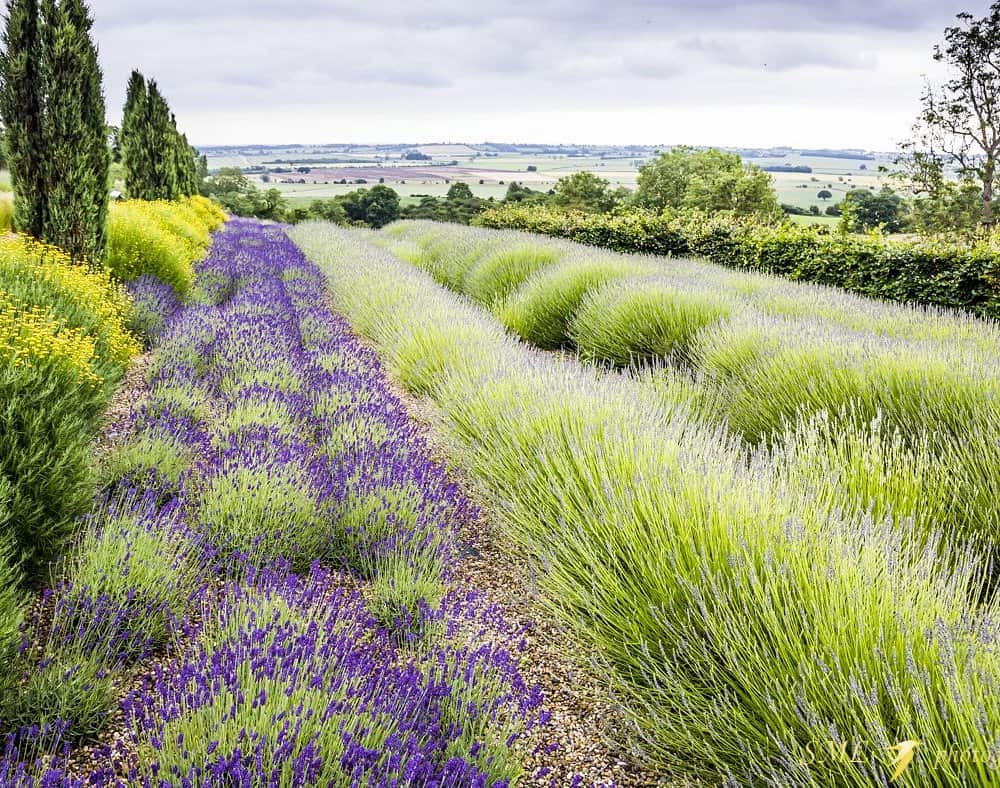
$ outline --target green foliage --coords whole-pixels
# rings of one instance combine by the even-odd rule
[[[103,254],[108,197],[107,186],[110,163],[101,72],[90,33],[92,22],[83,0],[42,0],[40,6],[35,2],[16,2],[9,10],[0,69],[3,85],[0,113],[5,127],[5,145],[15,191],[15,227],[65,250],[75,259],[99,260]]]
[[[554,187],[554,192],[549,202],[555,207],[566,210],[602,213],[609,211],[616,205],[616,200],[610,189],[609,182],[589,172],[578,172],[559,178]]]
[[[428,636],[428,628],[421,609],[437,609],[447,590],[440,576],[440,569],[435,573],[423,565],[415,565],[410,555],[390,555],[380,559],[378,571],[366,589],[366,600],[373,618],[381,625],[387,628],[398,641],[411,642]]]
[[[15,656],[20,643],[21,627],[26,606],[26,598],[20,586],[21,574],[15,562],[16,546],[11,531],[2,526],[10,520],[7,507],[12,491],[10,483],[0,475],[0,699],[4,696],[7,686],[16,678],[16,670],[14,666]]]
[[[246,216],[279,221],[284,220],[288,210],[287,202],[278,190],[273,188],[262,192],[248,179],[238,167],[221,168],[217,174],[208,178],[203,189],[206,194],[216,199],[226,211],[239,216]]]
[[[200,171],[197,152],[178,130],[176,120],[155,81],[147,81],[137,69],[130,76],[119,139],[125,171],[126,192],[133,199],[152,200],[176,200],[182,197],[199,194],[204,174]]]
[[[1000,99],[1000,70],[996,67],[1000,51],[1000,2],[993,2],[984,18],[977,18],[967,11],[957,15],[958,25],[945,28],[943,45],[935,45],[933,59],[947,67],[947,79],[937,87],[928,80],[921,98],[921,110],[913,129],[913,138],[902,145],[902,154],[896,163],[902,165],[907,182],[935,202],[949,200],[951,188],[945,174],[947,169],[956,168],[961,183],[974,183],[979,195],[979,218],[983,225],[991,228],[995,221],[996,193],[1000,177],[1000,113],[996,110]]]
[[[197,585],[199,562],[198,551],[184,531],[173,530],[166,518],[153,527],[142,518],[149,515],[148,504],[125,500],[96,512],[74,549],[60,565],[60,575],[73,581],[73,594],[95,601],[105,599],[128,616],[129,636],[105,632],[99,628],[101,624],[72,612],[61,611],[56,622],[63,631],[76,633],[74,646],[88,653],[105,654],[111,664],[162,646],[169,639],[171,622],[179,620],[189,605],[192,591]],[[109,643],[122,653],[106,654]],[[75,614],[75,620],[65,620]]]
[[[181,440],[171,434],[145,431],[139,434],[127,443],[115,449],[102,463],[99,476],[102,487],[111,488],[122,480],[127,480],[137,489],[156,487],[171,491],[176,491],[184,474],[191,468],[196,458],[192,449]]]
[[[130,281],[144,274],[150,274],[172,287],[182,298],[189,294],[194,283],[194,262],[202,257],[210,244],[212,231],[222,224],[225,216],[214,204],[201,197],[194,197],[178,202],[148,202],[133,200],[111,205],[108,226],[108,245],[104,265],[121,281]]]
[[[297,570],[307,569],[311,562],[324,556],[329,546],[328,524],[318,510],[316,493],[311,489],[305,470],[287,467],[258,469],[234,467],[212,478],[201,493],[198,516],[212,539],[226,554],[243,553],[252,565],[260,566],[281,558],[288,558]]]
[[[93,23],[83,0],[42,0],[43,30],[42,49],[47,96],[43,126],[48,172],[46,188],[47,207],[45,228],[41,238],[65,250],[75,259],[100,260],[105,249],[110,157],[106,135],[106,115],[101,72],[90,33]]]
[[[398,194],[392,189],[383,185],[378,185],[368,189],[360,189],[343,196],[341,199],[344,210],[349,220],[375,228],[380,228],[400,218],[400,206]]]
[[[886,186],[876,193],[866,189],[850,190],[841,204],[841,230],[847,232],[861,233],[874,229],[880,229],[888,233],[899,233],[903,228],[903,222],[905,205],[903,199]]]
[[[556,252],[541,245],[524,245],[486,253],[473,264],[464,277],[461,291],[482,305],[491,307],[503,301],[534,273],[552,264],[557,258]]]
[[[8,733],[34,725],[41,727],[59,721],[73,721],[65,738],[71,741],[84,741],[91,738],[101,730],[116,700],[113,678],[99,658],[72,651],[47,655],[42,665],[38,667],[20,664],[26,673],[14,692],[10,692],[0,705],[0,731]]]
[[[14,215],[14,200],[12,196],[0,195],[0,232],[8,232],[13,229]]]
[[[988,626],[996,613],[996,601],[977,601],[983,582],[962,540],[939,542],[936,534],[911,528],[903,511],[898,522],[872,520],[867,501],[884,486],[891,491],[888,505],[915,512],[926,522],[948,507],[921,446],[865,423],[839,456],[825,457],[821,445],[842,428],[818,426],[778,462],[691,418],[701,405],[683,406],[689,379],[663,386],[656,399],[642,382],[581,368],[565,357],[541,356],[502,335],[499,325],[421,273],[342,232],[312,224],[293,231],[297,242],[325,270],[338,305],[395,367],[414,330],[433,349],[460,327],[474,338],[445,359],[427,385],[459,454],[489,505],[502,512],[507,532],[536,563],[542,599],[574,634],[577,649],[594,661],[644,743],[644,755],[659,769],[677,768],[713,783],[867,786],[890,779],[890,743],[917,738],[928,751],[989,751],[1000,716],[1000,671]],[[949,763],[951,783],[989,784],[992,766],[969,759]],[[900,784],[943,784],[935,762],[917,759]],[[854,760],[810,758],[832,738],[857,743]],[[927,481],[936,501],[920,512],[919,488]],[[787,329],[775,332],[781,341],[809,340]],[[879,468],[912,451],[900,468]],[[842,469],[841,476],[816,475],[817,469]],[[979,327],[970,340],[990,344]],[[942,328],[930,319],[924,335]]]
[[[968,236],[974,234],[980,226],[983,206],[981,188],[968,178],[958,182],[949,180],[943,182],[931,192],[913,199],[910,204],[911,211],[910,222],[914,230],[923,234],[944,233],[955,233]]]
[[[13,485],[5,511],[0,509],[0,532],[13,532],[28,581],[35,583],[47,577],[47,564],[59,555],[64,544],[74,531],[74,519],[88,509],[94,493],[94,481],[90,466],[90,438],[95,426],[95,416],[105,399],[102,390],[59,369],[44,366],[26,367],[0,359],[0,478],[12,479]]]
[[[650,268],[637,261],[595,259],[581,262],[571,261],[552,266],[530,278],[517,292],[515,297],[509,298],[498,310],[499,319],[507,329],[520,338],[543,349],[552,350],[571,345],[570,324],[586,294],[605,283],[629,276],[652,272]]]
[[[835,286],[861,295],[895,301],[968,310],[982,316],[1000,317],[1000,270],[997,266],[996,241],[991,238],[973,242],[932,239],[920,241],[891,241],[875,237],[829,234],[821,228],[786,225],[774,227],[716,217],[709,220],[696,214],[664,215],[635,210],[623,215],[588,215],[509,206],[485,212],[476,220],[479,225],[501,229],[515,229],[561,237],[622,252],[639,252],[663,255],[697,254],[719,265],[774,274],[796,280]]]
[[[702,151],[680,146],[643,166],[638,176],[637,205],[655,210],[672,209],[693,209],[712,214],[721,212],[737,216],[753,216],[763,219],[773,219],[781,213],[770,175],[753,165],[744,165],[738,154],[724,152],[714,149]]]
[[[511,181],[508,187],[504,198],[502,204],[518,203],[531,204],[545,204],[548,200],[548,195],[544,192],[534,190],[515,181]]]
[[[569,331],[572,342],[584,359],[606,362],[622,367],[657,359],[670,359],[680,363],[689,361],[692,342],[700,330],[727,317],[731,311],[717,291],[681,287],[670,281],[647,278],[619,280],[589,291],[572,318]]]
[[[133,70],[128,85],[121,129],[118,138],[125,174],[125,189],[128,194],[141,194],[145,192],[148,175],[153,169],[152,157],[158,154],[144,139],[146,132],[144,115],[148,99],[145,77],[137,70]]]
[[[3,149],[14,192],[14,227],[34,237],[41,238],[45,229],[47,152],[43,136],[44,100],[45,91],[42,64],[38,0],[13,0],[8,6],[0,60],[0,115],[3,123]]]

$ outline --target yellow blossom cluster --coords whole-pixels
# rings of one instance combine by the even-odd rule
[[[170,285],[182,296],[188,293],[194,282],[194,263],[203,256],[211,242],[211,233],[225,221],[226,216],[216,204],[204,197],[190,197],[175,202],[134,200],[112,205],[109,213],[106,264],[115,276],[124,281],[129,281],[145,274],[150,274]]]
[[[46,307],[36,306],[25,309],[14,302],[7,293],[0,291],[0,360],[11,366],[55,367],[88,384],[98,386],[103,382],[91,367],[95,358],[95,340],[78,330],[67,328],[51,315]]]
[[[142,351],[140,343],[127,327],[132,308],[131,300],[125,288],[114,280],[108,272],[72,262],[64,252],[25,236],[10,235],[0,238],[0,359],[17,367],[33,366],[37,369],[54,369],[89,384],[102,385],[115,368],[124,369],[132,357]]]

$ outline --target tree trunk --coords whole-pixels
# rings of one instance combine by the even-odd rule
[[[993,208],[992,204],[993,196],[993,186],[994,176],[990,171],[984,179],[982,197],[983,206],[982,209],[982,224],[988,228],[992,228],[994,224]]]

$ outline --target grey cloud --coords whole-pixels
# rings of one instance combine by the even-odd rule
[[[764,69],[780,72],[818,66],[841,70],[872,69],[878,60],[870,53],[847,48],[839,48],[828,42],[812,45],[800,41],[779,39],[753,46],[734,40],[696,37],[679,42],[685,51],[701,55],[706,61],[739,68]]]
[[[129,71],[136,66],[160,82],[180,119],[197,127],[199,118],[258,113],[262,120],[285,117],[289,128],[305,127],[322,112],[395,117],[404,129],[407,114],[427,112],[446,123],[472,112],[496,113],[516,124],[518,113],[584,106],[613,113],[619,107],[748,100],[760,89],[762,100],[778,95],[791,106],[815,92],[808,84],[794,85],[797,70],[818,66],[848,75],[896,68],[900,53],[915,51],[930,68],[930,45],[965,3],[959,0],[632,0],[502,0],[488,5],[464,0],[392,0],[359,4],[356,0],[300,0],[291,3],[256,0],[91,0],[97,40],[105,70],[110,115],[119,113]],[[761,74],[790,77],[778,87],[764,85]],[[896,77],[892,87],[903,93],[911,89]]]
[[[414,29],[486,28],[493,23],[516,20],[532,20],[540,26],[549,26],[553,34],[584,30],[634,32],[648,26],[666,28],[708,23],[714,28],[782,30],[822,30],[837,29],[912,30],[956,13],[966,5],[948,0],[826,0],[701,0],[697,2],[650,0],[625,0],[616,3],[605,0],[508,0],[485,5],[456,0],[415,3],[401,0],[366,4],[343,0],[303,0],[299,2],[267,2],[263,0],[218,0],[210,4],[193,0],[133,2],[126,0],[93,0],[92,9],[108,28],[150,23],[180,23],[193,26],[207,22],[229,24],[236,33],[244,26],[280,20],[307,23],[332,19]]]

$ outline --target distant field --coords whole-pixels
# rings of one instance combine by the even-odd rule
[[[226,166],[310,167],[310,173],[271,173],[269,187],[277,188],[292,201],[334,197],[363,186],[373,186],[382,179],[408,202],[419,200],[420,195],[443,196],[453,182],[465,182],[478,197],[501,199],[512,180],[542,191],[550,190],[560,177],[580,171],[590,171],[608,180],[611,186],[635,189],[640,166],[650,159],[650,155],[564,155],[519,153],[488,154],[463,145],[432,145],[415,147],[433,158],[429,161],[402,161],[399,154],[371,147],[331,150],[322,148],[252,151],[242,155],[227,154],[209,158],[210,169]],[[813,173],[771,173],[780,202],[804,208],[816,205],[821,209],[842,199],[851,188],[881,188],[888,176],[877,172],[879,165],[892,169],[890,156],[869,160],[793,155],[745,159],[756,166],[809,166]],[[821,189],[833,192],[833,199],[824,202],[816,196]],[[367,184],[336,184],[340,180],[367,180]]]
[[[809,225],[818,225],[837,226],[839,222],[839,217],[823,216],[809,216],[791,215],[788,217],[794,224]]]

